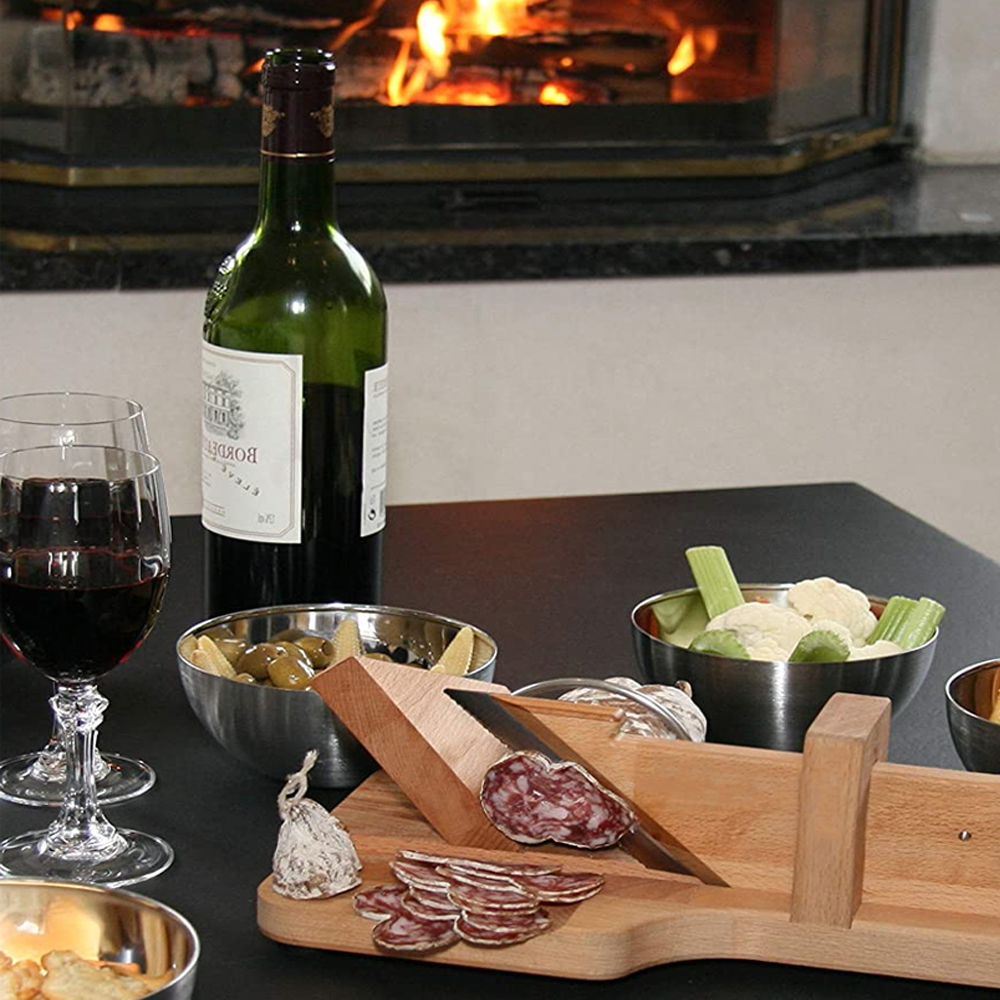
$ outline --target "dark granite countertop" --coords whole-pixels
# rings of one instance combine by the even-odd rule
[[[932,167],[905,161],[867,168],[796,192],[767,196],[712,198],[639,184],[632,191],[618,185],[615,198],[567,184],[553,190],[504,190],[499,198],[438,193],[436,199],[383,199],[345,185],[340,191],[342,228],[367,256],[384,281],[388,283],[854,271],[866,269],[1000,264],[1000,166]],[[45,238],[11,229],[0,230],[0,290],[206,288],[221,258],[242,235],[238,225],[210,233],[127,236],[79,234]]]

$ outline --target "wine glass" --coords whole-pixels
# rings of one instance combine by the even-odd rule
[[[44,673],[57,687],[51,703],[60,723],[68,768],[58,818],[48,827],[0,841],[0,874],[24,877],[58,878],[115,886],[132,884],[158,875],[173,861],[173,851],[165,841],[149,834],[115,828],[102,813],[97,798],[93,762],[97,731],[108,702],[97,690],[95,680],[127,660],[152,627],[160,608],[169,569],[170,531],[159,465],[152,455],[115,448],[78,445],[26,449],[7,453],[0,469],[0,634],[16,655]]]
[[[4,453],[35,446],[84,444],[115,446],[148,453],[149,447],[144,411],[139,403],[122,397],[80,392],[41,392],[0,397],[0,467]],[[59,806],[66,774],[66,764],[56,717],[53,716],[52,732],[46,748],[0,761],[0,799],[27,805]],[[126,800],[146,792],[155,783],[155,772],[146,762],[115,754],[100,754],[96,750],[95,769],[99,800],[105,804]]]

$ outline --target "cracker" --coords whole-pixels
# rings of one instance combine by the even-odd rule
[[[41,989],[41,996],[46,1000],[80,1000],[85,997],[89,1000],[130,1000],[147,996],[154,988],[138,977],[119,974],[109,967],[100,967],[81,958],[73,951],[52,951],[43,956],[42,963],[46,973]]]

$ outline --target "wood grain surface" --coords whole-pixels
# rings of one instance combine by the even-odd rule
[[[889,722],[885,699],[837,694],[819,716],[800,754],[618,735],[614,711],[515,697],[498,688],[493,695],[545,740],[627,798],[666,835],[714,867],[730,884],[724,888],[645,868],[616,849],[592,852],[543,845],[533,848],[481,835],[474,777],[495,760],[493,739],[443,694],[447,682],[406,679],[369,661],[353,661],[323,693],[355,721],[348,723],[379,761],[392,766],[405,784],[405,794],[384,772],[374,775],[334,810],[350,832],[363,862],[364,888],[394,880],[389,865],[399,848],[422,848],[465,857],[559,856],[567,870],[600,871],[607,881],[600,895],[574,906],[551,906],[552,929],[521,945],[497,949],[460,944],[419,960],[584,979],[612,979],[652,965],[699,958],[743,958],[1000,988],[1000,777],[884,764]],[[377,955],[369,922],[353,913],[350,893],[329,900],[297,902],[275,894],[269,877],[258,888],[258,925],[265,935],[290,944]],[[445,784],[428,786],[428,774]]]

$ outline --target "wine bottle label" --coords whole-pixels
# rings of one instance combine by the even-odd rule
[[[302,502],[301,497],[303,373],[301,356],[247,352],[215,346],[204,342],[202,357],[203,393],[202,525],[221,535],[243,540],[293,544],[301,541]]]
[[[364,537],[382,530],[385,526],[386,514],[387,429],[388,423],[388,365],[365,371],[364,393],[365,397],[362,460],[362,501],[360,535]]]

